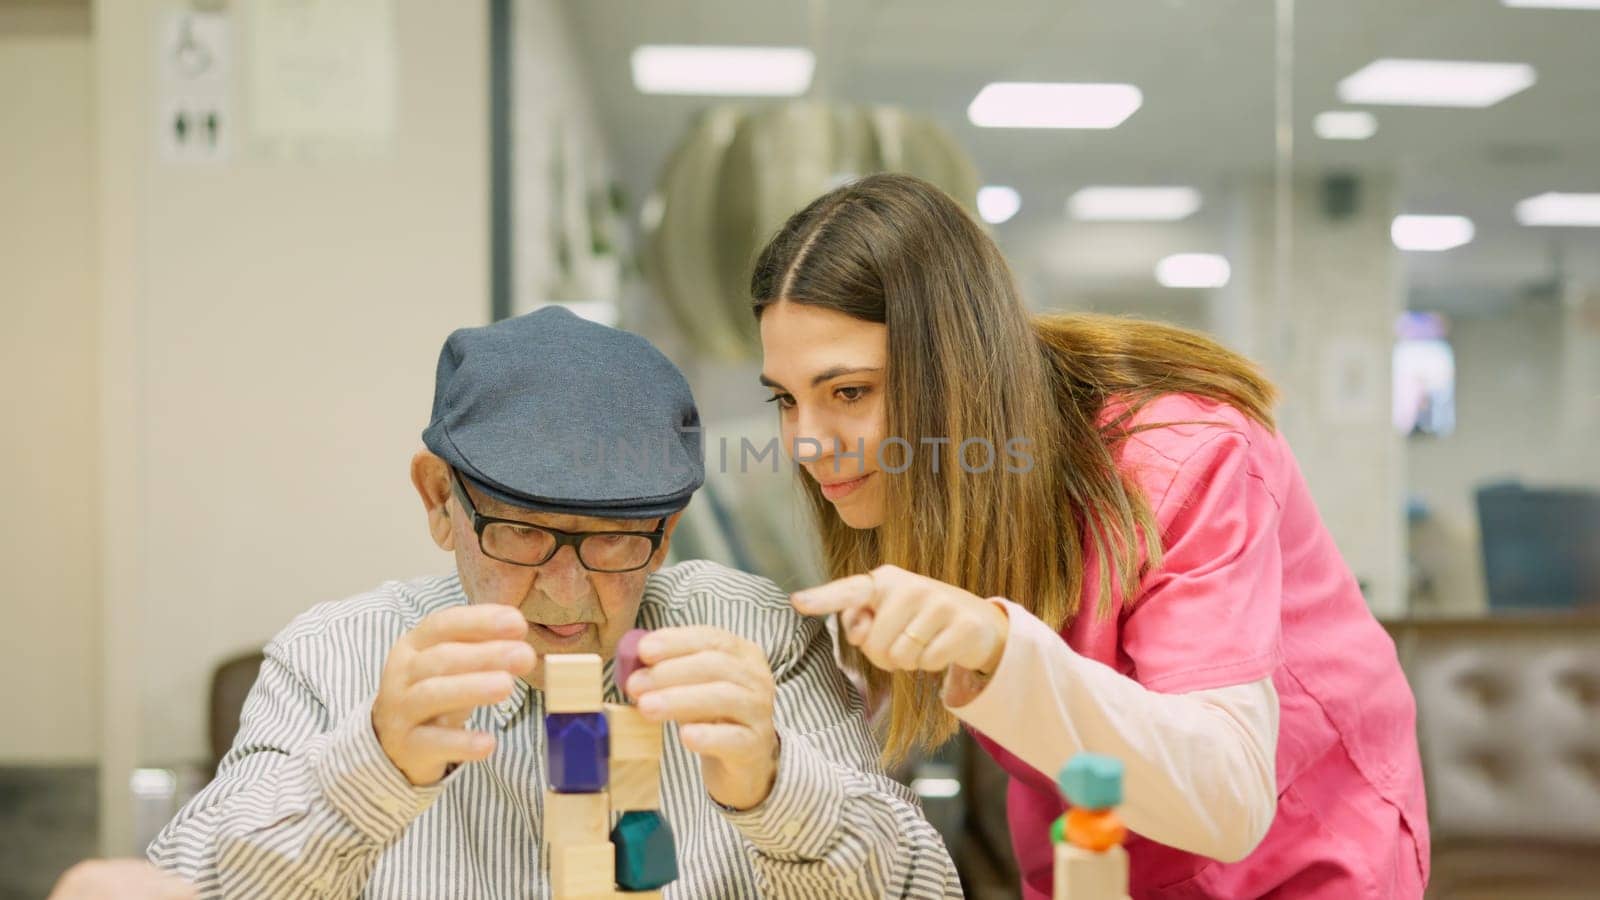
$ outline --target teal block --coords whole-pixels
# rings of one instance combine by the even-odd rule
[[[1062,793],[1072,805],[1089,809],[1108,809],[1121,804],[1123,795],[1122,786],[1124,767],[1120,760],[1109,756],[1084,752],[1076,755],[1063,767],[1058,775],[1057,782]]]
[[[678,878],[674,837],[670,827],[657,811],[625,811],[610,834],[615,849],[615,882],[622,891],[637,891],[656,890]]]

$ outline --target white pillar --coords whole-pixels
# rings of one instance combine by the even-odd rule
[[[1394,319],[1404,307],[1402,273],[1388,233],[1393,210],[1393,181],[1387,178],[1360,178],[1352,207],[1341,212],[1329,204],[1321,178],[1298,175],[1293,181],[1292,220],[1280,231],[1274,212],[1272,179],[1264,177],[1239,184],[1232,197],[1228,246],[1236,277],[1212,298],[1212,320],[1221,339],[1260,362],[1282,391],[1278,423],[1293,447],[1322,516],[1352,570],[1364,586],[1369,605],[1380,616],[1400,615],[1406,611],[1406,568],[1403,443],[1390,424],[1391,364]],[[1274,247],[1281,234],[1291,242],[1287,297],[1275,292]]]

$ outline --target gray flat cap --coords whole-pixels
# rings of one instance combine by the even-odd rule
[[[653,518],[681,510],[705,480],[699,416],[689,387],[681,371],[649,342],[636,335],[583,320],[565,308],[552,306],[486,326],[456,330],[446,341],[439,357],[431,422],[422,435],[425,445],[486,493],[502,502],[537,511],[620,519]]]

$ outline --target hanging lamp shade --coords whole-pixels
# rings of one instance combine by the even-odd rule
[[[670,157],[658,183],[659,216],[645,222],[644,267],[655,292],[670,311],[684,337],[698,354],[729,363],[758,355],[757,329],[750,311],[749,280],[756,254],[789,216],[826,191],[855,177],[890,170],[929,180],[972,209],[979,182],[976,168],[947,132],[930,119],[897,108],[830,104],[802,101],[769,107],[716,106],[702,115]]]

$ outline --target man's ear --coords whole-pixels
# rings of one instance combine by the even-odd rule
[[[441,458],[426,450],[420,450],[413,456],[410,469],[412,481],[426,511],[428,530],[437,546],[445,550],[453,550],[454,540],[454,531],[450,517],[452,496],[449,467]]]

